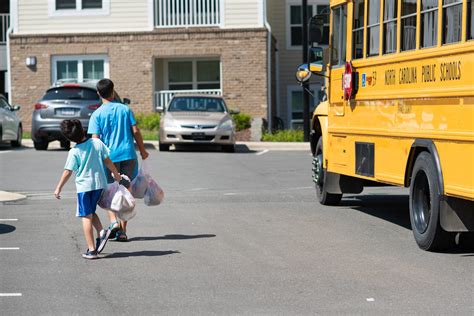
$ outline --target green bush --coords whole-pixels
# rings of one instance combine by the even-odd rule
[[[137,122],[137,126],[141,129],[153,131],[155,131],[159,130],[160,122],[160,114],[158,113],[138,113],[134,116]]]
[[[266,133],[263,134],[262,139],[263,141],[274,142],[303,142],[304,140],[304,132],[301,130],[282,130],[276,132],[272,134]]]
[[[251,127],[251,116],[246,114],[240,113],[238,114],[232,114],[232,116],[236,125],[236,130],[239,131],[246,129]]]

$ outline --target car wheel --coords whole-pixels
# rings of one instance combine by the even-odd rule
[[[454,243],[454,234],[444,231],[440,225],[440,205],[442,196],[439,192],[440,180],[437,174],[437,169],[433,158],[429,152],[422,152],[416,159],[411,178],[409,199],[410,217],[411,224],[414,237],[419,247],[424,250],[432,251],[445,249]]]
[[[169,151],[170,145],[168,144],[163,144],[159,143],[159,151]]]
[[[70,145],[71,145],[70,141],[66,140],[61,140],[60,143],[61,148],[66,149],[70,149]]]
[[[36,150],[47,150],[49,143],[47,140],[37,140],[39,141],[34,141],[34,146]]]
[[[320,204],[325,205],[338,205],[342,198],[342,194],[338,194],[328,193],[326,189],[325,181],[326,175],[326,171],[323,167],[323,150],[322,137],[320,137],[318,141],[313,159],[313,181],[315,182],[316,192],[317,197]]]
[[[224,145],[223,144],[222,149],[224,152],[233,153],[235,152],[235,145]]]
[[[22,126],[19,126],[18,129],[17,135],[17,139],[16,141],[12,141],[11,144],[12,147],[21,147],[22,143],[22,139],[23,135]]]

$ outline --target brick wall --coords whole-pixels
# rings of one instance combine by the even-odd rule
[[[110,77],[114,82],[119,95],[132,99],[132,107],[135,112],[151,112],[153,108],[153,80],[154,75],[153,62],[155,58],[210,57],[220,57],[222,65],[222,90],[230,108],[240,108],[241,112],[247,113],[256,118],[266,117],[267,110],[267,92],[266,33],[265,29],[227,30],[204,28],[200,29],[188,29],[158,30],[146,33],[119,33],[111,35],[95,34],[63,35],[15,35],[11,37],[12,96],[14,104],[23,105],[20,113],[25,130],[31,130],[31,115],[34,104],[51,84],[51,58],[56,55],[85,55],[100,54],[109,56]],[[38,65],[34,68],[29,68],[24,64],[27,56],[36,56]]]

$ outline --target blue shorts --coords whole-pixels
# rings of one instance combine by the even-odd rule
[[[96,208],[99,200],[101,196],[103,189],[99,189],[97,190],[89,191],[85,192],[77,193],[77,211],[76,216],[79,217],[85,217],[96,212]]]

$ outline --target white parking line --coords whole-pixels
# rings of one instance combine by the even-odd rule
[[[262,151],[255,154],[255,155],[259,156],[264,154],[270,151],[267,149],[266,149]]]
[[[7,151],[0,151],[0,154],[5,153],[13,152],[10,150]]]
[[[18,221],[18,219],[0,219],[0,221]]]
[[[236,193],[226,193],[223,195],[228,196],[233,196],[238,194]]]
[[[18,250],[21,248],[17,247],[0,247],[0,250]]]
[[[0,297],[17,297],[22,296],[22,293],[0,293]]]

